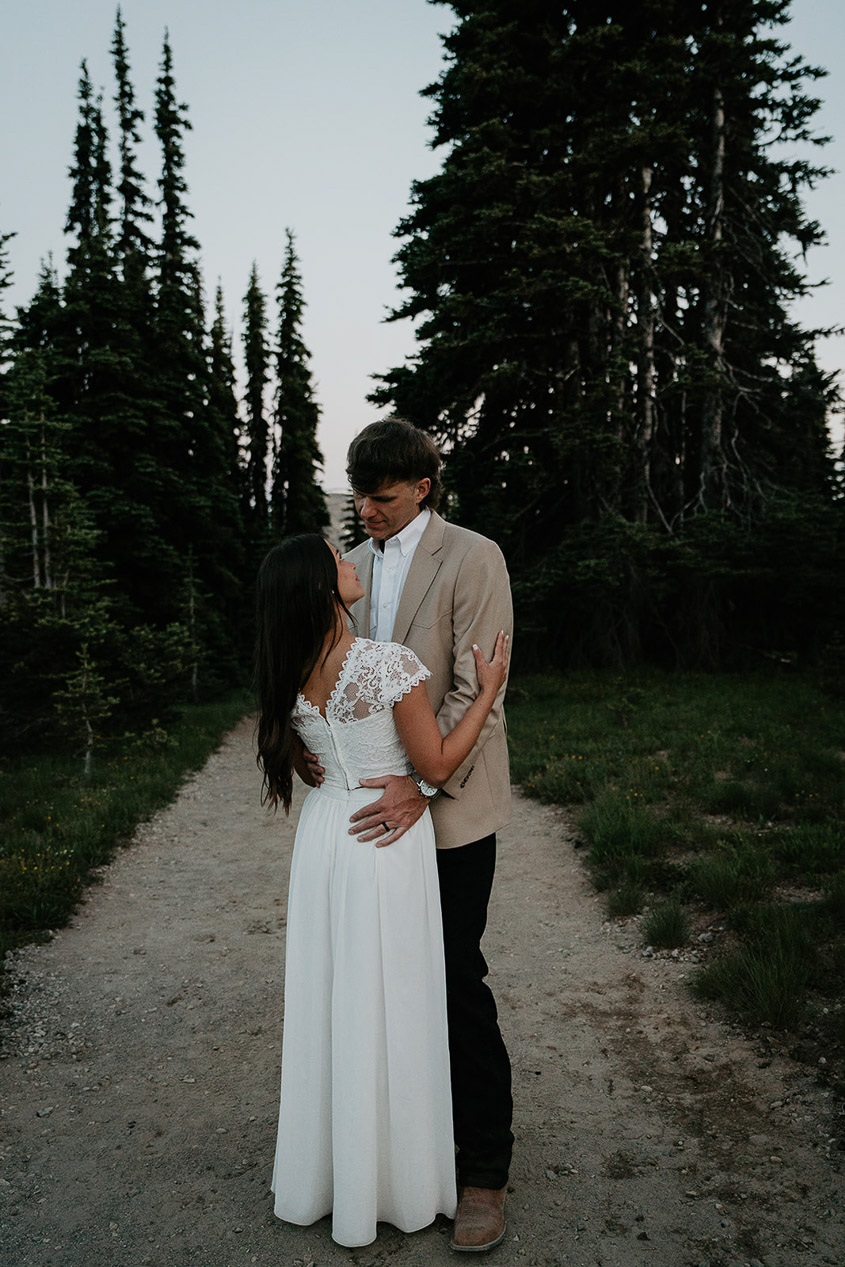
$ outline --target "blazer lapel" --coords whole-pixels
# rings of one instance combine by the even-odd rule
[[[442,560],[441,553],[445,526],[444,521],[433,511],[431,518],[416,549],[404,584],[393,627],[392,640],[401,643],[405,641],[415,616],[441,565]]]

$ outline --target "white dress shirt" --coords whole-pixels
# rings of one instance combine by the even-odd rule
[[[381,543],[370,540],[369,544],[374,556],[371,590],[369,638],[380,641],[390,641],[403,588],[416,548],[431,517],[431,511],[425,508],[407,524],[400,532]]]

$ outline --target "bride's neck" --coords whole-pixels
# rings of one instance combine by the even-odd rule
[[[338,654],[344,655],[354,640],[348,628],[347,622],[342,612],[337,610],[334,628],[326,635],[318,663],[322,663]]]

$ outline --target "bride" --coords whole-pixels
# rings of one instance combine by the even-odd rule
[[[442,939],[434,835],[428,812],[394,844],[363,843],[349,831],[349,814],[372,799],[372,790],[358,786],[360,779],[415,770],[429,783],[443,784],[471,751],[507,673],[508,639],[500,633],[490,662],[474,647],[480,693],[455,728],[442,737],[423,684],[430,673],[408,647],[351,637],[347,610],[364,592],[353,565],[318,535],[293,537],[270,551],[259,572],[256,664],[259,700],[258,759],[264,775],[263,801],[290,809],[294,771],[313,785],[303,750],[316,754],[325,771],[324,782],[309,793],[302,809],[292,858],[287,929],[281,1102],[273,1181],[277,1217],[304,1226],[332,1213],[332,1238],[348,1247],[372,1242],[380,1219],[410,1233],[430,1224],[438,1213],[454,1216],[456,1197]]]

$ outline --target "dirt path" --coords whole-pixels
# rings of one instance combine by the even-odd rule
[[[69,929],[18,956],[15,1014],[2,1028],[2,1260],[7,1267],[121,1267],[125,1264],[225,1267],[355,1263],[375,1267],[452,1263],[445,1222],[410,1237],[384,1225],[374,1245],[354,1252],[333,1245],[326,1221],[304,1230],[281,1224],[272,1216],[269,1189],[279,1079],[285,898],[293,826],[260,810],[250,725],[245,724],[106,872]],[[812,1078],[701,1013],[683,992],[684,962],[642,959],[635,931],[607,925],[581,866],[565,815],[519,799],[513,828],[504,833],[486,948],[514,1069],[518,1145],[512,1177],[507,1238],[490,1262],[541,1267],[720,1267],[836,1264],[844,1257],[841,1153],[833,1152],[834,1104]]]

